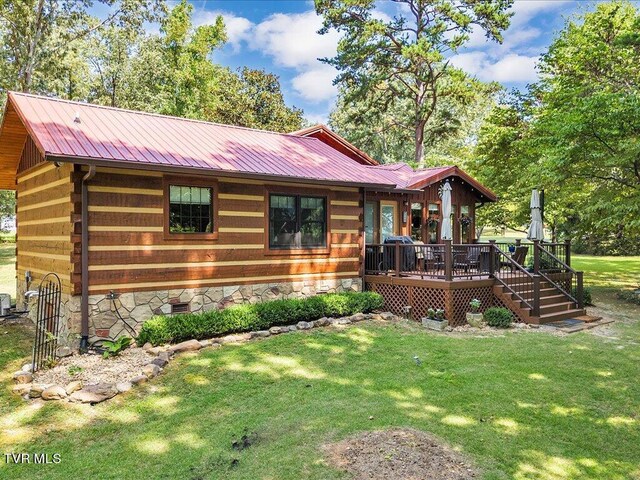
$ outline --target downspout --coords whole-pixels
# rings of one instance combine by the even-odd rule
[[[81,332],[80,351],[85,353],[88,349],[89,329],[89,310],[88,297],[89,293],[88,262],[88,243],[89,239],[88,230],[88,182],[96,175],[96,167],[92,165],[82,179],[81,202],[81,303]]]

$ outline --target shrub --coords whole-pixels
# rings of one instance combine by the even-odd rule
[[[592,306],[593,305],[592,300],[592,293],[590,288],[586,287],[587,288],[583,288],[583,299],[584,305]],[[578,289],[574,288],[572,290],[572,294],[574,298],[577,298],[577,290]]]
[[[616,296],[620,299],[640,306],[640,293],[637,293],[637,291],[629,290],[622,290],[617,292]]]
[[[508,328],[513,321],[513,315],[511,311],[503,307],[492,307],[485,310],[484,315],[484,319],[490,327],[491,326],[501,328]]]
[[[153,346],[171,342],[178,342],[190,339],[202,339],[232,333],[265,329],[272,326],[296,323],[300,321],[312,321],[323,317],[352,315],[356,313],[367,313],[382,307],[385,299],[375,292],[351,292],[347,293],[320,295],[303,299],[289,299],[277,300],[255,304],[233,306],[222,310],[215,310],[199,313],[187,313],[170,316],[158,315],[144,323],[137,339],[139,346],[149,341]]]
[[[117,356],[130,345],[133,341],[133,339],[129,337],[124,336],[112,341],[106,340],[103,342],[103,346],[105,349],[103,353],[103,358],[108,358],[113,356]]]

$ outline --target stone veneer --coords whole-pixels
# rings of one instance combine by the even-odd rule
[[[361,278],[310,280],[296,282],[284,282],[264,284],[187,288],[121,293],[113,302],[104,294],[89,296],[89,343],[102,339],[114,339],[121,335],[130,335],[122,321],[117,316],[114,302],[119,314],[138,332],[143,323],[155,314],[169,314],[173,303],[189,303],[189,312],[198,312],[224,308],[231,305],[287,298],[302,298],[318,294],[362,290]],[[59,345],[78,348],[81,314],[81,296],[71,296],[63,293],[62,298],[59,340]],[[31,319],[35,320],[36,298],[29,303]]]

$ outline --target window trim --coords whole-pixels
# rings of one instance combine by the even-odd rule
[[[330,223],[331,215],[331,194],[323,190],[319,191],[309,190],[302,193],[300,188],[290,187],[280,187],[271,189],[267,186],[265,189],[265,219],[264,236],[265,240],[264,255],[278,255],[282,256],[303,255],[329,255],[331,247],[331,227]],[[276,195],[302,197],[308,197],[323,198],[325,201],[325,227],[326,245],[319,247],[285,248],[272,248],[270,238],[270,208],[272,195]]]
[[[182,241],[186,240],[197,241],[209,241],[218,239],[218,231],[219,225],[218,212],[219,208],[218,193],[218,184],[217,180],[213,179],[190,177],[180,177],[163,175],[163,199],[164,207],[163,224],[164,240],[173,241],[173,240]],[[177,186],[211,188],[212,190],[211,200],[212,204],[212,211],[213,231],[209,233],[174,233],[170,232],[169,220],[170,204],[170,185]]]

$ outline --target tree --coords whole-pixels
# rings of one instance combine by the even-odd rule
[[[2,88],[6,90],[11,89],[27,92],[32,90],[35,82],[46,79],[50,68],[56,68],[76,42],[85,39],[93,32],[106,26],[114,25],[140,30],[146,21],[154,21],[164,10],[164,2],[160,0],[103,0],[99,2],[111,7],[110,14],[100,22],[92,22],[88,11],[94,4],[94,0],[7,0],[0,3],[0,31],[2,35],[2,48],[0,52],[2,76]]]
[[[404,118],[395,119],[397,124],[412,131],[415,161],[420,167],[424,167],[425,132],[435,136],[436,132],[428,132],[428,127],[438,109],[438,103],[448,97],[464,97],[468,80],[462,71],[449,66],[446,56],[456,52],[468,39],[472,28],[480,28],[489,39],[502,42],[502,31],[509,26],[511,0],[496,0],[480,2],[472,0],[453,2],[446,0],[397,0],[403,10],[389,21],[376,14],[376,0],[315,0],[316,10],[323,17],[324,23],[320,33],[324,34],[333,28],[343,34],[335,57],[323,60],[337,68],[340,73],[334,82],[346,91],[346,103],[364,101],[376,111],[389,112],[400,102],[410,106],[410,123],[406,124]]]

